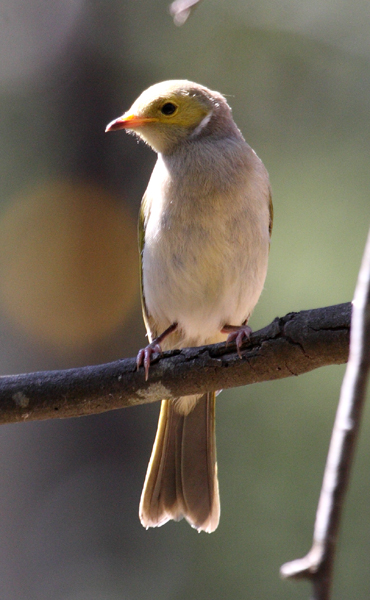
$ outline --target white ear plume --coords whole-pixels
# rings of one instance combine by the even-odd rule
[[[202,120],[196,128],[195,128],[190,137],[193,138],[198,136],[205,127],[206,127],[210,120],[213,114],[213,113],[212,109]]]

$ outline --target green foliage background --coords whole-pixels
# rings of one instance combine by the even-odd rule
[[[138,94],[152,83],[171,78],[189,78],[226,94],[240,129],[267,166],[272,184],[275,215],[269,270],[264,292],[250,323],[255,330],[284,313],[349,301],[352,297],[370,219],[369,178],[370,48],[368,3],[364,0],[301,3],[297,0],[204,1],[181,29],[173,25],[166,1],[65,1],[48,5],[39,0],[5,1],[0,14],[0,105],[2,113],[0,147],[0,228],[8,236],[0,248],[0,366],[3,373],[68,367],[134,355],[145,342],[137,288],[135,252],[115,246],[109,232],[102,238],[113,252],[107,257],[93,231],[85,231],[71,203],[71,225],[77,240],[86,238],[92,246],[67,239],[69,262],[58,263],[63,251],[53,246],[63,214],[56,223],[54,208],[46,223],[52,237],[35,250],[40,220],[46,209],[37,203],[39,185],[53,192],[55,181],[96,190],[104,215],[106,198],[126,215],[121,235],[133,245],[136,213],[154,161],[151,151],[123,134],[104,135],[104,125],[127,109]],[[222,508],[221,524],[213,535],[198,534],[185,523],[170,523],[157,530],[143,531],[137,516],[139,498],[156,426],[158,406],[146,406],[83,419],[5,426],[0,430],[0,598],[26,600],[251,599],[297,600],[310,597],[308,584],[281,582],[277,571],[282,563],[304,555],[309,548],[324,464],[344,367],[330,367],[297,378],[223,392],[219,398],[217,413],[218,458]],[[335,573],[334,599],[369,598],[368,557],[370,553],[369,415],[366,411],[344,516]],[[121,307],[120,289],[109,276],[104,297],[89,288],[99,264],[103,272],[124,253],[125,262],[116,274],[131,294],[117,314],[111,300],[116,296]],[[66,313],[65,306],[85,277],[87,288]],[[31,202],[35,209],[20,229],[17,218]],[[56,258],[39,275],[52,247]],[[22,287],[26,271],[30,278],[29,289]],[[75,273],[72,267],[81,261],[85,268]],[[105,329],[100,324],[114,312]],[[41,290],[35,301],[34,288]]]

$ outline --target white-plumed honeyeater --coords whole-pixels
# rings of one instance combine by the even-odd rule
[[[147,379],[152,353],[164,350],[235,340],[238,350],[250,331],[247,323],[263,289],[267,268],[272,222],[272,207],[269,178],[263,163],[245,141],[233,119],[230,107],[222,95],[195,83],[184,80],[173,80],[157,84],[144,91],[125,114],[108,125],[107,131],[125,129],[133,132],[153,148],[158,158],[142,201],[139,225],[143,313],[150,344],[138,353],[138,367],[143,365]],[[171,519],[178,520],[183,517],[199,531],[213,532],[219,523],[220,510],[215,443],[215,392],[162,401],[158,428],[140,502],[140,520],[145,527],[159,526]]]

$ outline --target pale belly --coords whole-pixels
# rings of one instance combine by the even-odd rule
[[[225,324],[240,325],[249,317],[262,291],[266,274],[269,244],[267,227],[258,227],[246,218],[221,223],[217,222],[204,225],[181,226],[156,232],[153,236],[147,233],[143,256],[143,285],[146,307],[156,324],[157,334],[161,332],[174,322],[178,323],[182,336],[181,346],[198,345],[225,339],[219,332]]]

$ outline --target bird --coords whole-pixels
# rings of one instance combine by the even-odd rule
[[[143,368],[147,380],[153,354],[172,349],[178,349],[221,342],[235,342],[240,357],[242,344],[250,335],[249,318],[263,290],[267,269],[273,218],[270,181],[266,168],[253,149],[248,145],[233,119],[231,109],[224,95],[188,80],[170,80],[155,84],[144,91],[124,114],[108,124],[106,131],[126,130],[145,142],[157,153],[157,160],[141,203],[138,231],[141,268],[142,309],[149,342],[137,355],[137,369]],[[220,507],[215,434],[215,392],[209,392],[162,400],[157,431],[140,501],[139,514],[142,525],[147,528],[160,526],[170,520],[186,519],[197,531],[213,532],[219,524]]]

